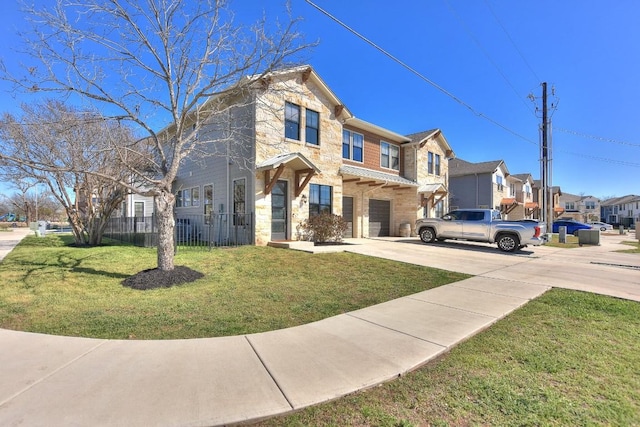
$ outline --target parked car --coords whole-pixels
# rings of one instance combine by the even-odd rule
[[[592,229],[591,225],[583,223],[573,220],[554,220],[552,227],[552,233],[558,233],[561,226],[567,227],[566,234],[572,234],[576,236],[578,235],[578,231],[582,229]]]
[[[588,224],[591,225],[593,229],[598,229],[601,231],[613,230],[613,226],[610,224],[605,223],[601,222],[592,222]]]
[[[544,243],[545,224],[532,220],[508,221],[502,220],[500,211],[489,209],[460,209],[448,213],[441,218],[424,218],[416,221],[416,230],[424,243],[431,243],[436,240],[441,241],[448,239],[457,239],[490,243],[496,243],[499,249],[506,252],[515,251],[530,244],[537,246]]]

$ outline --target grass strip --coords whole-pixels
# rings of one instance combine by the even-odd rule
[[[135,290],[122,286],[123,279],[142,270],[156,267],[156,250],[116,244],[90,248],[69,247],[71,240],[69,236],[49,235],[43,238],[28,236],[0,263],[0,328],[73,336],[124,339],[171,339],[227,336],[269,331],[308,323],[464,279],[467,275],[348,253],[310,254],[297,251],[251,246],[226,249],[180,251],[176,257],[176,265],[185,265],[204,274],[204,278],[182,286],[144,291]]]
[[[640,425],[640,303],[598,295],[559,289],[554,289],[516,311],[487,330],[454,348],[451,352],[421,368],[389,383],[329,403],[311,407],[286,417],[280,417],[262,422],[259,426],[443,426],[498,425],[536,426],[545,425],[612,425],[621,426]]]

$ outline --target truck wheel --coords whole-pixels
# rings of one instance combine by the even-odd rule
[[[497,242],[498,248],[503,251],[508,252],[512,252],[516,250],[520,247],[520,243],[518,237],[514,235],[510,234],[504,234],[499,236]]]
[[[425,243],[432,243],[436,238],[434,231],[432,228],[424,228],[420,230],[420,236],[421,240]]]

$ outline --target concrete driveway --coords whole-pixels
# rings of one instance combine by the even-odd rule
[[[621,241],[635,241],[634,236],[610,233],[601,235],[601,244],[597,246],[583,246],[578,248],[568,249],[555,248],[547,246],[534,247],[530,246],[514,253],[506,253],[499,251],[495,245],[458,241],[448,241],[426,245],[416,238],[381,238],[369,240],[367,244],[356,244],[348,246],[347,251],[372,256],[470,274],[481,277],[585,291],[638,301],[640,301],[640,254],[625,254],[616,251],[630,248]]]

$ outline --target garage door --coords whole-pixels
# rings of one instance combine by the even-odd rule
[[[390,236],[390,201],[378,200],[371,199],[369,202],[369,237]]]
[[[343,197],[342,209],[343,213],[343,218],[346,223],[347,227],[342,237],[349,238],[353,237],[353,197]]]

